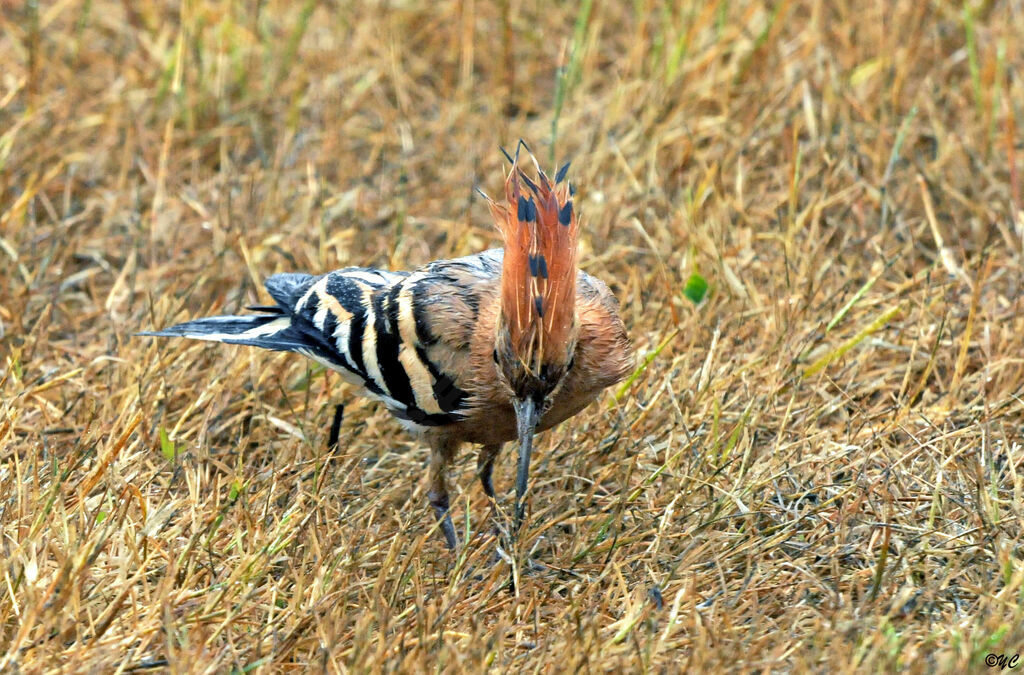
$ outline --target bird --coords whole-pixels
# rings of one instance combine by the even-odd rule
[[[552,179],[544,173],[527,145],[521,140],[513,156],[501,148],[511,165],[504,183],[504,199],[493,200],[480,189],[502,238],[504,247],[431,263],[407,272],[353,266],[324,274],[282,273],[267,277],[264,287],[276,304],[247,307],[254,314],[204,317],[138,335],[187,338],[299,353],[340,374],[363,395],[381,402],[396,419],[430,447],[428,500],[448,548],[457,549],[458,540],[450,513],[448,472],[463,444],[478,444],[477,475],[486,496],[496,504],[491,472],[505,443],[516,441],[518,449],[513,531],[517,533],[524,518],[534,436],[574,416],[632,371],[633,352],[615,296],[603,281],[578,269],[579,209],[574,205],[575,187],[568,179],[569,161],[559,167]],[[532,160],[533,178],[528,175],[526,155]]]

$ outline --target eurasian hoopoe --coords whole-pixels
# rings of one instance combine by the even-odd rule
[[[407,428],[426,439],[431,449],[429,499],[449,548],[458,544],[450,516],[446,472],[462,443],[479,443],[478,473],[484,492],[493,500],[492,466],[505,441],[519,440],[514,527],[521,523],[534,433],[546,430],[581,411],[605,388],[623,379],[631,367],[632,352],[614,296],[601,280],[576,269],[579,218],[573,204],[574,187],[566,180],[567,164],[550,181],[532,156],[538,182],[531,180],[521,168],[518,148],[505,183],[505,203],[486,198],[506,246],[453,260],[435,261],[412,272],[350,267],[320,276],[293,273],[272,275],[264,285],[277,306],[251,308],[262,315],[207,317],[140,335],[184,337],[301,353],[335,371],[386,406]]]

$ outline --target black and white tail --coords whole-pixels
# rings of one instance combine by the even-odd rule
[[[303,345],[291,333],[291,317],[278,313],[271,315],[236,316],[214,316],[181,323],[159,331],[139,332],[138,336],[177,337],[253,346],[271,350],[286,351],[295,351]]]
[[[292,310],[298,297],[308,288],[314,277],[304,274],[278,274],[267,280],[266,286],[278,306],[256,306],[246,308],[263,313],[251,315],[231,315],[207,317],[182,323],[157,331],[139,332],[138,336],[177,337],[259,347],[268,350],[306,353],[310,352],[309,335],[293,322]]]

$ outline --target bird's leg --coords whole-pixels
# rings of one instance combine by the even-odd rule
[[[477,473],[484,491],[491,501],[491,518],[495,534],[501,542],[505,542],[507,538],[507,527],[499,519],[499,510],[492,481],[492,476],[494,461],[502,448],[503,444],[492,444],[481,447],[477,460]]]
[[[500,444],[484,445],[479,452],[477,462],[477,472],[485,494],[493,500],[496,499],[492,481],[493,464],[502,447],[501,443]]]
[[[454,442],[439,439],[431,440],[430,481],[428,500],[440,525],[443,534],[449,549],[455,549],[458,544],[456,533],[449,511],[450,506],[446,475],[448,466],[454,457],[458,444]]]
[[[328,442],[328,451],[334,451],[338,449],[340,430],[343,419],[344,411],[344,404],[336,404],[334,415],[330,430]]]

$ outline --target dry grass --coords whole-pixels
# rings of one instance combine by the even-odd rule
[[[617,3],[483,2],[307,3],[197,0],[163,4],[70,0],[0,5],[0,670],[378,670],[768,670],[983,670],[986,653],[1014,653],[1024,642],[1022,213],[1024,12],[1019,2],[755,2]],[[616,290],[640,357],[667,343],[617,401],[612,394],[540,441],[527,534],[535,559],[559,569],[525,575],[517,596],[507,592],[508,565],[494,562],[485,501],[466,457],[456,471],[458,523],[472,538],[457,557],[444,551],[425,505],[424,448],[404,435],[381,407],[352,397],[347,387],[301,358],[233,347],[133,338],[132,332],[265,299],[259,282],[272,273],[360,264],[408,267],[493,246],[498,238],[472,185],[495,190],[504,167],[496,146],[523,137],[544,157],[572,158],[584,216],[582,265]],[[709,297],[696,307],[681,292],[694,271],[709,279]],[[325,447],[333,407],[346,405],[340,450]],[[509,495],[514,464],[506,454],[495,479]]]

